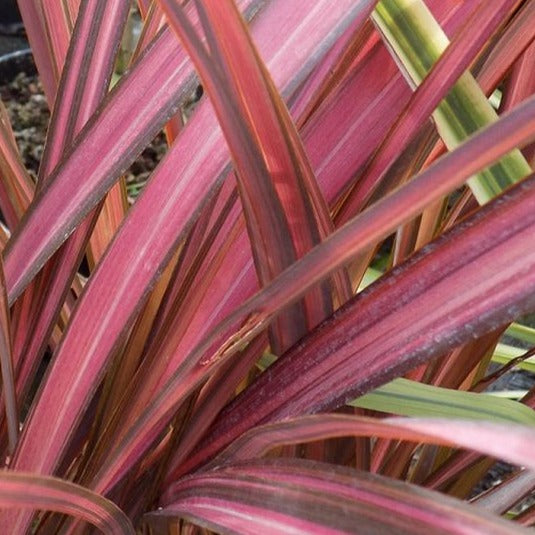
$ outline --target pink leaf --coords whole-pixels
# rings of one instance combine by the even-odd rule
[[[384,533],[408,534],[421,533],[448,534],[479,533],[492,534],[525,533],[519,526],[444,495],[380,476],[332,465],[297,459],[270,459],[233,464],[184,479],[177,486],[176,500],[165,509],[146,515],[148,521],[163,530],[167,526],[166,518],[176,523],[178,516],[213,530],[237,533],[300,533],[304,534],[345,533],[371,534]]]

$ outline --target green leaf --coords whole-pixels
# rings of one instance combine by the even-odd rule
[[[497,346],[492,357],[492,361],[502,364],[506,364],[512,360],[523,355],[526,350],[501,343],[497,345]],[[531,357],[520,363],[519,362],[518,367],[531,372],[535,374],[535,357]]]
[[[530,344],[535,345],[535,329],[531,327],[514,322],[506,331],[505,335],[506,334],[516,339]]]
[[[496,422],[502,422],[506,421],[531,425],[535,425],[535,412],[523,404],[511,400],[484,394],[453,390],[420,383],[402,378],[399,378],[378,388],[371,392],[348,403],[351,406],[374,410],[403,416],[484,420]]]

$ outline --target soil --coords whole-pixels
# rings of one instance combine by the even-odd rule
[[[40,83],[35,75],[30,75],[20,72],[10,84],[0,86],[0,96],[7,110],[11,123],[16,141],[24,163],[34,178],[36,177],[43,150],[49,118],[48,106]]]

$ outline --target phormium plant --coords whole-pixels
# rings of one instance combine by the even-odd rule
[[[529,347],[535,346],[535,332],[525,315],[535,311],[535,47],[535,0],[137,0],[143,30],[126,74],[114,74],[118,49],[132,5],[128,0],[18,1],[52,116],[36,182],[23,166],[5,108],[0,109],[0,192],[2,264],[0,350],[2,378],[1,450],[5,468],[0,474],[0,533],[82,533],[97,527],[106,533],[339,533],[521,533],[535,522],[535,502],[526,498],[535,488],[535,389],[496,396],[485,390],[515,366],[535,370]],[[126,202],[124,171],[163,128],[170,148],[131,208]],[[179,113],[200,83],[205,93],[188,121]],[[498,458],[509,463],[507,478],[489,480],[488,471]],[[90,276],[78,273],[83,260]]]

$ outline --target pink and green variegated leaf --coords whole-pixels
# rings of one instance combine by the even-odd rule
[[[122,226],[89,282],[60,347],[40,396],[29,417],[14,460],[14,466],[43,471],[52,471],[61,457],[71,433],[96,386],[114,349],[127,329],[159,272],[173,253],[178,242],[191,225],[211,190],[215,188],[227,161],[225,149],[207,100],[196,111],[197,120],[189,123],[176,141]],[[267,25],[263,27],[260,42],[266,44],[265,55],[271,60],[272,74],[283,88],[292,83],[295,72],[302,78],[307,74],[303,67],[303,58],[317,57],[350,22],[349,15],[355,16],[359,11],[350,0],[345,0],[312,21],[316,24],[314,39],[310,38],[307,26],[294,14],[296,25],[290,35],[277,33],[278,41],[270,41],[274,34]],[[284,54],[272,56],[282,47],[293,47],[297,39],[301,55],[292,55],[292,62]],[[162,66],[161,59],[149,55],[156,46],[155,42],[143,58],[151,57],[158,65],[148,62],[156,79]],[[62,407],[51,430],[46,414],[57,411],[52,407]],[[279,10],[264,11],[263,16],[277,17]],[[292,4],[281,2],[289,11]]]
[[[179,47],[171,32],[165,29],[145,52],[133,68],[121,80],[107,98],[105,103],[84,128],[73,149],[55,169],[50,178],[36,197],[33,207],[29,210],[5,252],[6,280],[9,290],[10,302],[14,301],[50,256],[96,205],[144,146],[148,144],[169,118],[178,110],[181,98],[193,82],[193,73],[186,55]],[[255,0],[244,0],[239,4],[244,8],[249,8],[255,4]],[[37,240],[44,247],[38,252],[35,248]],[[40,228],[43,232],[42,237],[37,237],[35,231]],[[84,176],[80,176],[80,170],[85,170]],[[36,254],[27,254],[32,248]],[[88,166],[87,161],[97,163]]]
[[[51,173],[67,149],[71,148],[74,139],[87,119],[95,110],[107,92],[122,32],[131,3],[124,0],[114,0],[106,3],[84,3],[77,21],[65,67],[62,74],[40,171],[39,190],[49,181]],[[41,356],[45,348],[88,241],[98,215],[98,208],[88,218],[55,256],[36,282],[25,294],[19,305],[23,310],[19,316],[27,319],[18,326],[16,338],[14,342],[16,364],[22,363],[17,375],[17,390],[20,398],[28,388]],[[42,281],[46,281],[46,297],[40,296]],[[87,50],[93,50],[90,61],[86,60]],[[110,232],[115,227],[108,225]]]
[[[262,457],[275,448],[285,445],[316,441],[334,437],[351,436],[367,436],[441,445],[474,450],[485,455],[505,460],[517,465],[526,467],[535,472],[535,452],[532,447],[535,436],[535,428],[517,424],[505,424],[481,421],[410,418],[390,418],[380,419],[338,414],[321,414],[294,418],[254,428],[242,435],[214,459],[205,469],[229,463]]]
[[[59,74],[56,70],[51,50],[48,44],[48,38],[41,4],[33,0],[19,0],[18,5],[24,24],[25,29],[31,46],[33,55],[44,89],[47,100],[50,108],[53,107],[57,86],[59,78]]]
[[[11,127],[8,115],[6,110],[4,104],[0,102],[0,172],[2,179],[0,182],[0,209],[8,227],[12,229],[16,227],[20,219],[28,207],[32,199],[35,187],[31,179],[22,162]]]
[[[60,479],[36,474],[2,470],[0,474],[0,506],[4,512],[7,509],[27,509],[53,511],[74,516],[92,524],[103,533],[110,535],[133,535],[135,532],[129,519],[114,503],[82,487]],[[8,529],[7,533],[15,533]]]
[[[41,2],[41,8],[51,55],[58,80],[61,76],[68,50],[74,22],[71,18],[69,10],[64,2]]]
[[[366,166],[364,179],[360,180],[344,203],[342,210],[338,215],[339,222],[343,223],[353,214],[358,213],[369,199],[376,185],[419,131],[443,98],[444,98],[460,76],[465,72],[490,37],[503,22],[504,17],[517,5],[517,0],[501,0],[492,4],[482,3],[467,20],[430,72],[416,90],[370,162]]]
[[[379,533],[414,534],[464,534],[473,533],[502,534],[525,533],[523,529],[514,524],[450,497],[388,478],[333,465],[298,459],[271,459],[237,463],[184,479],[178,484],[175,501],[165,508],[146,516],[148,522],[163,529],[169,519],[173,525],[181,517],[212,530],[237,533],[296,533],[309,534],[342,533],[375,534]]]
[[[12,355],[11,326],[9,306],[7,304],[7,295],[3,270],[3,263],[0,258],[0,365],[2,381],[2,387],[3,400],[5,408],[8,432],[8,448],[9,454],[13,453],[19,433],[19,423],[15,389],[14,371]]]
[[[388,52],[381,44],[376,37],[361,58],[359,68],[353,69],[343,82],[339,90],[328,96],[320,108],[305,125],[302,133],[312,164],[325,195],[331,206],[351,184],[355,176],[359,176],[365,165],[382,141],[409,100],[411,92]],[[455,31],[463,20],[464,10],[447,9],[447,3],[429,2],[430,6],[435,7],[440,21],[448,31]],[[361,136],[362,132],[366,132],[366,136]],[[356,145],[360,150],[353,150]]]
[[[116,0],[105,3],[84,3],[77,22],[73,40],[69,49],[67,70],[62,76],[52,116],[40,169],[40,182],[46,181],[62,157],[65,150],[70,148],[76,136],[100,103],[107,92],[110,82],[116,55],[130,6],[130,2],[123,0]],[[87,49],[92,51],[91,57],[87,58]]]
[[[531,176],[521,187],[513,189],[488,210],[483,210],[465,223],[458,226],[365,291],[274,364],[249,388],[220,414],[206,443],[211,450],[223,436],[225,441],[248,428],[247,420],[255,425],[300,414],[335,408],[349,400],[351,393],[359,395],[475,337],[482,335],[535,308],[535,300],[524,291],[535,282],[527,270],[529,260],[525,252],[530,246],[534,222],[520,221],[530,210],[535,194],[535,177]],[[509,272],[513,263],[517,263],[517,272]],[[198,447],[196,455],[206,457]]]
[[[308,119],[311,110],[323,103],[338,83],[342,82],[369,50],[377,44],[381,37],[376,33],[372,33],[373,27],[370,22],[363,32],[355,31],[357,24],[348,29],[345,36],[339,39],[336,44],[322,63],[309,78],[303,88],[296,97],[296,101],[292,103],[292,107],[300,117],[299,124]],[[460,3],[455,0],[442,1],[430,0],[426,3],[448,32],[452,33],[473,11],[477,6],[477,1],[469,0]],[[386,115],[396,115],[398,109],[396,105],[389,114],[383,114],[383,120]],[[383,60],[382,67],[386,66]],[[360,104],[358,98],[356,104]],[[323,75],[327,76],[325,81]]]
[[[413,217],[433,200],[442,196],[481,168],[495,161],[514,147],[532,139],[535,122],[535,101],[534,97],[445,157],[412,181],[373,206],[323,242],[214,328],[177,368],[156,397],[110,456],[93,483],[95,489],[102,491],[110,488],[146,450],[147,444],[154,440],[182,401],[213,373],[212,369],[221,365],[261,331],[275,312],[302,294],[311,285],[346,262],[355,254],[364,251],[405,221]],[[380,353],[388,362],[384,366],[391,366],[394,359],[406,369],[433,355],[430,348],[435,347],[439,353],[449,345],[454,347],[470,336],[469,328],[492,330],[495,319],[491,314],[497,314],[503,324],[505,315],[517,314],[530,307],[530,295],[516,289],[519,294],[502,290],[490,304],[487,285],[497,281],[494,276],[489,280],[480,280],[471,290],[481,298],[480,306],[490,306],[491,316],[479,315],[479,309],[462,309],[475,315],[463,325],[438,322],[445,330],[436,347],[425,336],[404,361],[399,357],[399,349],[391,353]],[[477,234],[488,220],[500,228],[500,235],[506,240],[496,244],[497,255],[503,262],[507,255],[500,256],[510,240],[515,243],[513,223],[506,222],[501,213],[491,212],[496,203],[502,207],[508,202],[510,219],[517,224],[529,224],[526,219],[517,218],[514,209],[518,203],[527,211],[534,184],[532,179],[516,189],[516,194],[498,201],[472,222]],[[258,423],[255,411],[249,411],[238,401],[238,407],[248,413],[241,422],[256,420],[238,430],[240,424],[229,430],[228,439],[221,432],[227,425],[219,426],[217,445],[208,443],[187,461],[193,465],[201,463],[230,442],[240,433]],[[258,415],[278,401],[292,410],[298,410],[291,396],[279,396],[265,400],[264,395],[273,390],[269,387],[261,396],[263,400]],[[453,246],[449,245],[455,235],[433,254],[427,254],[420,262],[442,262],[442,255],[452,254]],[[329,383],[324,386],[350,400],[353,385],[346,391],[346,379],[337,386]],[[300,359],[298,376],[306,382],[308,378],[304,372],[318,360],[311,358],[305,365]],[[476,242],[489,248],[488,240],[479,242],[457,228],[457,233],[465,237],[469,250]],[[389,282],[383,283],[357,298],[358,302],[372,291],[385,292]],[[378,364],[378,376],[384,382],[393,377]],[[523,262],[506,266],[522,273],[528,259]],[[335,327],[313,331],[320,337],[336,331]],[[384,315],[385,305],[378,298],[375,312]],[[413,270],[404,267],[405,275],[398,279],[410,281]],[[339,403],[342,399],[328,395],[321,399]],[[523,235],[519,231],[515,245],[521,248]],[[409,322],[413,316],[404,314],[398,306],[398,312]],[[358,367],[360,374],[370,372],[372,368]],[[368,390],[378,385],[377,381],[365,384]],[[338,326],[341,313],[337,313],[332,321]],[[455,267],[462,259],[458,256],[451,261]],[[352,369],[348,374],[355,378],[360,375]],[[289,381],[298,384],[297,377],[292,375]],[[346,313],[349,317],[354,309],[350,305]],[[466,269],[477,269],[473,261]],[[438,274],[430,271],[430,276],[440,278]],[[497,272],[507,278],[508,272]],[[419,309],[420,316],[428,309]],[[341,348],[349,349],[350,342]],[[437,313],[446,313],[442,307]],[[311,352],[316,345],[310,343]],[[421,287],[413,285],[413,291]],[[340,347],[337,341],[333,348]],[[402,292],[408,291],[404,285]]]

